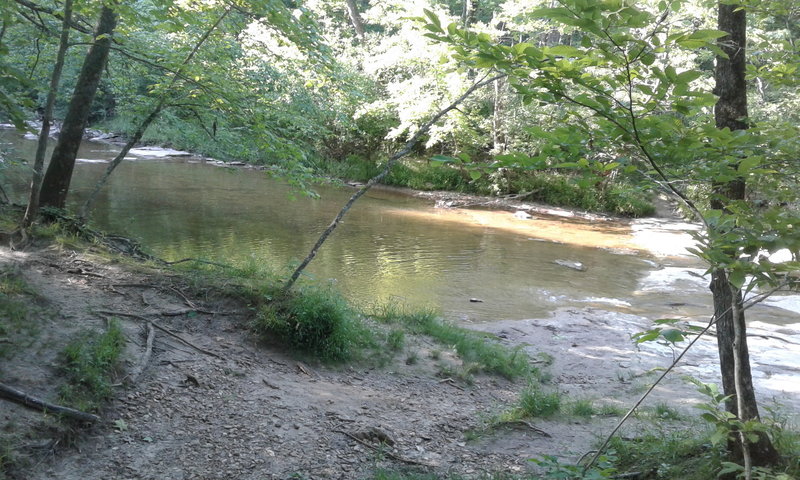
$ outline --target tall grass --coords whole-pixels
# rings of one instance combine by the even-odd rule
[[[365,325],[359,316],[339,293],[330,288],[311,285],[287,292],[282,292],[276,287],[268,302],[260,306],[253,328],[265,339],[279,339],[298,351],[311,355],[320,360],[338,362],[352,360],[358,357],[360,350],[375,343],[374,334]]]
[[[112,321],[106,331],[102,333],[94,331],[87,332],[70,342],[62,352],[63,366],[66,382],[61,389],[60,396],[63,403],[84,411],[93,411],[98,409],[110,396],[112,392],[112,380],[117,363],[125,343],[123,333],[117,322]]]
[[[389,303],[376,306],[368,313],[370,317],[386,324],[401,325],[411,333],[429,336],[441,344],[453,347],[465,363],[475,363],[484,371],[502,376],[509,379],[513,379],[529,375],[532,370],[527,356],[520,347],[511,349],[491,340],[479,332],[462,328],[441,320],[432,309],[410,309],[394,303]]]

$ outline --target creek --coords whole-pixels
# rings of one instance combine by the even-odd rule
[[[520,219],[507,212],[435,208],[432,202],[391,189],[376,188],[359,200],[307,270],[309,277],[332,282],[356,304],[390,301],[437,308],[446,318],[463,323],[541,317],[563,306],[596,306],[655,318],[669,313],[692,314],[707,311],[709,300],[701,265],[680,251],[691,243],[681,228],[689,226],[662,220],[634,222],[537,215],[532,220]],[[257,170],[228,168],[191,156],[173,156],[165,149],[139,149],[119,166],[100,195],[90,219],[98,228],[137,239],[167,261],[190,257],[233,263],[260,262],[281,269],[303,258],[324,229],[354,190],[329,184],[314,187],[320,199],[305,198],[285,183]],[[79,151],[70,197],[70,206],[77,207],[118,150],[116,145],[86,140]],[[7,158],[31,159],[36,142],[7,129],[0,129],[0,141],[10,153]],[[14,201],[24,203],[28,174],[26,168],[7,169],[3,186]],[[767,320],[780,324],[796,320],[775,308]],[[556,259],[582,263],[586,271],[579,271],[557,264]],[[790,305],[797,300],[793,297],[782,300]]]
[[[377,188],[359,200],[307,270],[308,277],[332,283],[353,302],[361,306],[390,301],[415,307],[430,306],[441,312],[444,318],[464,325],[547,318],[565,312],[604,312],[619,320],[637,318],[633,332],[660,318],[682,318],[706,323],[712,306],[702,265],[684,253],[691,240],[685,231],[693,226],[669,220],[625,221],[562,215],[536,215],[531,219],[517,218],[512,212],[437,208],[430,202],[393,189]],[[303,258],[353,191],[350,187],[318,185],[319,200],[301,196],[285,183],[255,169],[229,168],[192,156],[172,156],[167,150],[136,150],[118,167],[103,190],[91,217],[94,226],[139,240],[161,258],[174,260],[191,257],[241,264],[252,261],[281,269]],[[768,367],[780,368],[786,379],[773,387],[778,391],[800,391],[795,372],[800,371],[800,356],[796,353],[800,344],[800,298],[795,295],[783,295],[754,308],[747,315],[760,328],[791,343],[773,351]],[[87,140],[79,152],[70,197],[71,207],[79,204],[118,150],[118,146]],[[36,141],[6,129],[0,129],[0,142],[7,158],[32,159]],[[29,173],[26,167],[0,170],[1,185],[14,202],[24,203]],[[556,259],[581,263],[586,269],[581,272],[556,263]],[[712,347],[705,375],[714,376]],[[767,381],[774,375],[762,372]]]

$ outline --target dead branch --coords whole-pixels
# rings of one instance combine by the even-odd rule
[[[343,434],[362,445],[363,445],[379,453],[401,462],[416,465],[428,467],[436,467],[433,465],[407,458],[397,455],[361,439],[348,432],[341,430],[333,430],[336,432]]]
[[[198,307],[178,288],[173,286],[169,286],[168,289],[178,294],[183,299],[187,306],[188,306],[196,310]]]
[[[152,322],[148,322],[147,327],[147,338],[145,351],[139,361],[139,362],[133,370],[131,374],[131,381],[135,383],[146,368],[150,360],[151,355],[155,338],[155,329],[153,326]]]
[[[156,315],[169,317],[172,316],[180,316],[186,314],[196,313],[212,315],[235,315],[237,312],[219,312],[206,310],[195,308],[189,308],[187,309],[183,309],[171,311],[165,311],[156,313]]]
[[[410,153],[423,135],[439,120],[456,107],[476,90],[506,75],[502,74],[488,79],[483,79],[475,83],[459,97],[449,105],[441,110],[419,128],[400,150],[390,157],[382,171],[373,177],[348,200],[330,224],[323,232],[306,257],[290,276],[283,288],[283,292],[288,292],[308,265],[316,256],[319,250],[339,224],[355,202],[377,183],[387,176],[394,165],[398,160]]]
[[[206,264],[223,268],[233,268],[229,265],[195,258],[185,258],[180,260],[172,261],[162,261],[163,264],[168,265],[174,265],[187,262],[194,262]]]
[[[192,343],[166,327],[162,326],[146,317],[136,314],[121,312],[101,310],[97,310],[95,313],[106,315],[127,317],[134,318],[147,322],[155,328],[178,340],[201,353],[220,359],[224,360],[223,357],[215,353],[204,349]]]
[[[513,428],[520,427],[527,428],[545,437],[549,438],[553,437],[550,434],[526,421],[522,420],[516,420],[512,421],[501,421],[494,425],[494,428],[509,427]]]
[[[53,413],[77,420],[92,423],[102,420],[99,416],[63,406],[50,403],[4,384],[0,382],[0,398],[13,402],[33,410],[46,413]]]

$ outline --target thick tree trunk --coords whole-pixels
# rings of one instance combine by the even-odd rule
[[[95,39],[86,56],[64,120],[61,132],[42,183],[40,198],[40,205],[64,208],[77,153],[84,131],[94,97],[109,54],[112,33],[116,25],[116,15],[110,7],[104,6],[101,11],[100,18],[95,33]]]
[[[361,17],[356,4],[354,0],[346,0],[347,7],[348,13],[354,28],[359,37],[363,39],[365,36],[365,28]]]
[[[713,295],[715,316],[717,320],[717,337],[724,394],[734,396],[726,402],[726,409],[744,421],[759,418],[758,410],[752,380],[746,337],[746,325],[741,290],[731,286],[724,270],[718,269],[712,272],[711,290]],[[729,58],[716,57],[715,92],[719,97],[715,109],[715,120],[717,128],[728,128],[732,130],[747,129],[747,93],[745,76],[746,12],[735,5],[718,4],[718,29],[730,33],[718,43]],[[745,182],[742,177],[732,181],[714,184],[711,208],[724,210],[729,201],[745,200]],[[768,465],[776,462],[780,458],[766,435],[759,435],[759,441],[748,445],[753,465]],[[741,459],[744,454],[741,441],[732,441],[730,445],[735,459]]]
[[[37,149],[35,154],[33,171],[28,204],[21,225],[23,229],[28,228],[36,218],[39,208],[40,189],[42,181],[45,154],[51,126],[56,95],[61,76],[68,44],[72,14],[73,0],[65,0],[62,29],[56,62],[53,68],[42,121],[42,126],[39,135]]]

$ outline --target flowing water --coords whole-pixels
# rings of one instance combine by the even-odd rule
[[[703,267],[685,254],[690,225],[664,220],[626,222],[539,215],[532,219],[521,219],[508,212],[435,208],[430,202],[389,189],[375,189],[359,200],[307,270],[308,277],[333,282],[351,301],[366,306],[378,302],[394,301],[416,307],[431,306],[446,318],[462,324],[489,324],[501,321],[544,318],[554,314],[553,320],[595,317],[610,318],[619,328],[611,333],[617,338],[648,328],[653,320],[666,317],[706,322],[712,309]],[[231,263],[255,261],[280,269],[303,258],[354,190],[325,184],[316,188],[320,199],[301,197],[284,183],[256,170],[227,168],[190,156],[164,156],[161,150],[135,152],[114,173],[92,211],[92,223],[103,229],[138,239],[160,257],[171,260],[193,257]],[[789,394],[800,411],[798,373],[800,369],[800,296],[784,295],[747,312],[755,331],[753,352],[758,385],[769,395]],[[119,148],[101,142],[83,142],[73,178],[70,205],[78,205]],[[0,170],[0,185],[13,201],[24,202],[29,173],[24,165]],[[6,151],[6,159],[32,159],[35,141],[0,128],[0,150]],[[714,339],[707,341],[689,373],[716,382]],[[601,366],[611,362],[574,344],[569,348],[583,358],[595,358]],[[585,272],[557,264],[556,260],[582,263]],[[604,339],[598,329],[595,340],[609,346],[614,338]],[[661,364],[669,353],[660,352]]]
[[[556,218],[519,219],[506,212],[433,208],[430,202],[387,189],[375,189],[359,200],[307,270],[310,277],[332,282],[354,302],[362,304],[392,300],[416,306],[432,306],[454,321],[473,322],[540,317],[560,307],[592,305],[656,318],[681,308],[689,313],[706,314],[709,303],[705,280],[690,275],[701,271],[686,257],[657,257],[646,250],[657,250],[659,238],[646,238],[647,245],[638,244],[631,225],[598,219]],[[133,155],[118,167],[96,203],[91,220],[100,228],[137,239],[168,261],[194,256],[233,263],[254,259],[280,269],[303,258],[353,190],[324,184],[315,188],[321,199],[301,197],[289,186],[257,170],[225,168],[190,156],[166,157],[156,150]],[[69,203],[78,205],[119,147],[101,142],[84,142],[78,156]],[[9,158],[31,159],[36,141],[2,129],[0,139],[11,152]],[[3,187],[18,202],[24,201],[27,172],[20,168],[6,171]],[[581,262],[586,271],[579,271],[557,264],[555,260]],[[779,323],[791,321],[775,309],[768,320]],[[648,234],[664,226],[662,221],[644,229]],[[667,242],[683,241],[674,235],[665,237]]]

